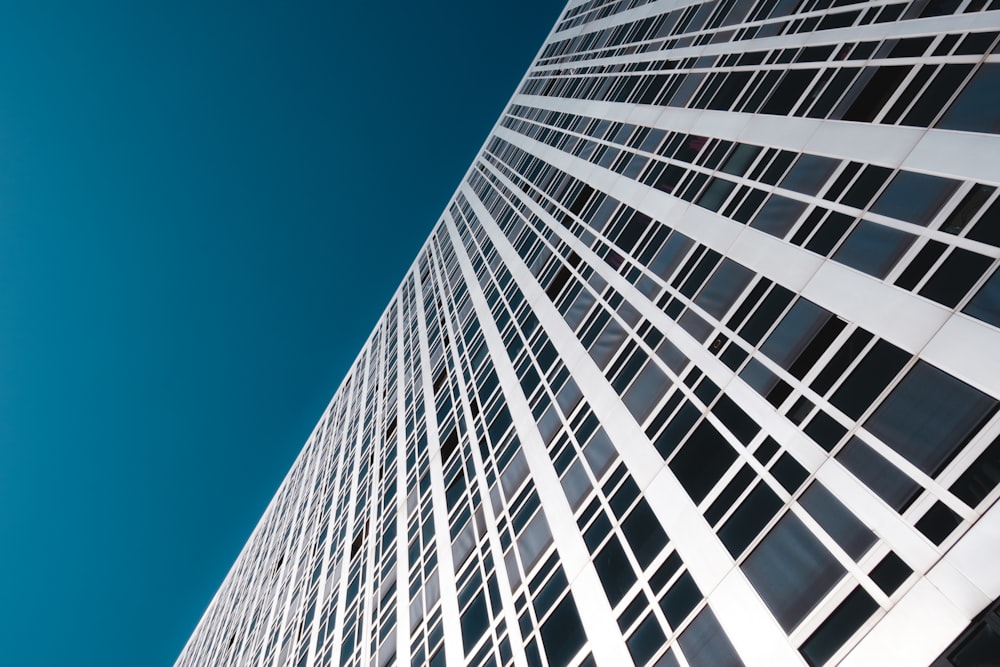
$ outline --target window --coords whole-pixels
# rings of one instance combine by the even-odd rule
[[[798,501],[847,554],[856,560],[862,556],[876,541],[875,535],[831,493],[818,482],[813,482]]]
[[[963,312],[971,316],[984,321],[996,327],[1000,327],[1000,271],[996,271],[988,280],[965,308]]]
[[[541,638],[550,664],[557,665],[568,664],[587,640],[572,594],[566,596],[542,625],[540,631]]]
[[[867,429],[928,475],[935,476],[995,410],[997,403],[994,399],[923,361],[919,361],[865,423]]]
[[[1000,105],[1000,63],[988,63],[981,66],[939,122],[938,128],[993,133],[1000,132],[1000,116],[996,113]]]
[[[686,443],[669,463],[670,468],[695,503],[700,503],[725,473],[737,456],[736,452],[715,428],[707,421],[703,421],[695,430]]]
[[[833,256],[834,260],[878,278],[884,278],[889,271],[913,242],[915,238],[912,234],[864,220],[863,219],[851,233]]]
[[[872,207],[872,212],[923,226],[928,225],[942,206],[953,194],[959,183],[951,179],[905,171],[899,171]]]
[[[744,572],[786,632],[790,632],[821,599],[826,595],[843,575],[845,570],[795,515],[788,513],[781,519],[741,566]]]

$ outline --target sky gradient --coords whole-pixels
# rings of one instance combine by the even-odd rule
[[[0,637],[7,665],[171,665],[564,5],[563,1],[335,3],[329,2],[93,2],[5,2],[0,9],[0,558],[5,575]]]

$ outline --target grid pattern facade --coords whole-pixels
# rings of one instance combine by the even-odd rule
[[[204,665],[660,666],[962,664],[1000,644],[992,619],[1000,592],[1000,415],[1000,69],[998,0],[612,0],[569,3],[177,661],[177,667]]]

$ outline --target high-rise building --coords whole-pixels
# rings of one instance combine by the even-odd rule
[[[589,0],[569,3],[186,646],[176,665],[360,666],[417,665],[926,665],[994,665],[1000,655],[1000,415],[1000,73],[998,0]]]

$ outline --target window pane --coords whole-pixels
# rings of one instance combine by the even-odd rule
[[[845,571],[838,561],[830,554],[797,517],[790,513],[781,519],[741,566],[744,572],[786,632],[790,632],[821,599],[826,595],[843,575]]]
[[[996,271],[987,281],[965,308],[963,312],[971,316],[1000,328],[1000,271]]]
[[[703,421],[669,464],[672,471],[695,503],[701,502],[722,476],[737,457],[736,452],[709,422]]]
[[[690,667],[742,667],[742,662],[710,608],[705,607],[678,638],[679,645]]]
[[[955,101],[938,124],[939,128],[994,133],[1000,131],[1000,115],[996,112],[1000,106],[1000,63],[988,63],[981,67]]]
[[[550,664],[568,664],[587,640],[572,594],[566,596],[542,625],[540,632],[543,645]]]
[[[815,481],[800,498],[799,502],[820,525],[852,558],[857,559],[876,541],[875,535],[831,493],[819,483]]]
[[[949,179],[911,172],[901,171],[894,177],[889,185],[872,207],[872,212],[905,221],[926,226],[956,189],[959,182]]]
[[[780,238],[788,232],[805,209],[807,205],[803,202],[778,195],[772,195],[753,221],[751,227]]]
[[[818,193],[836,167],[840,164],[839,160],[807,154],[802,154],[795,165],[779,185],[781,187],[806,194],[814,195]]]
[[[763,353],[786,369],[794,362],[831,315],[828,311],[805,299],[798,299],[760,348]]]
[[[996,400],[923,361],[919,361],[865,423],[867,429],[928,475],[935,476],[996,407]]]
[[[754,273],[741,265],[725,258],[721,264],[696,297],[695,302],[718,320],[722,318],[745,288],[753,277]]]
[[[896,263],[915,238],[912,234],[867,221],[863,219],[833,256],[834,260],[878,278],[883,278]]]
[[[859,439],[855,437],[850,440],[835,458],[895,510],[902,511],[909,504],[920,488],[918,484]]]
[[[637,375],[632,385],[621,398],[638,423],[644,422],[653,408],[671,385],[666,376],[653,361],[649,361]]]

